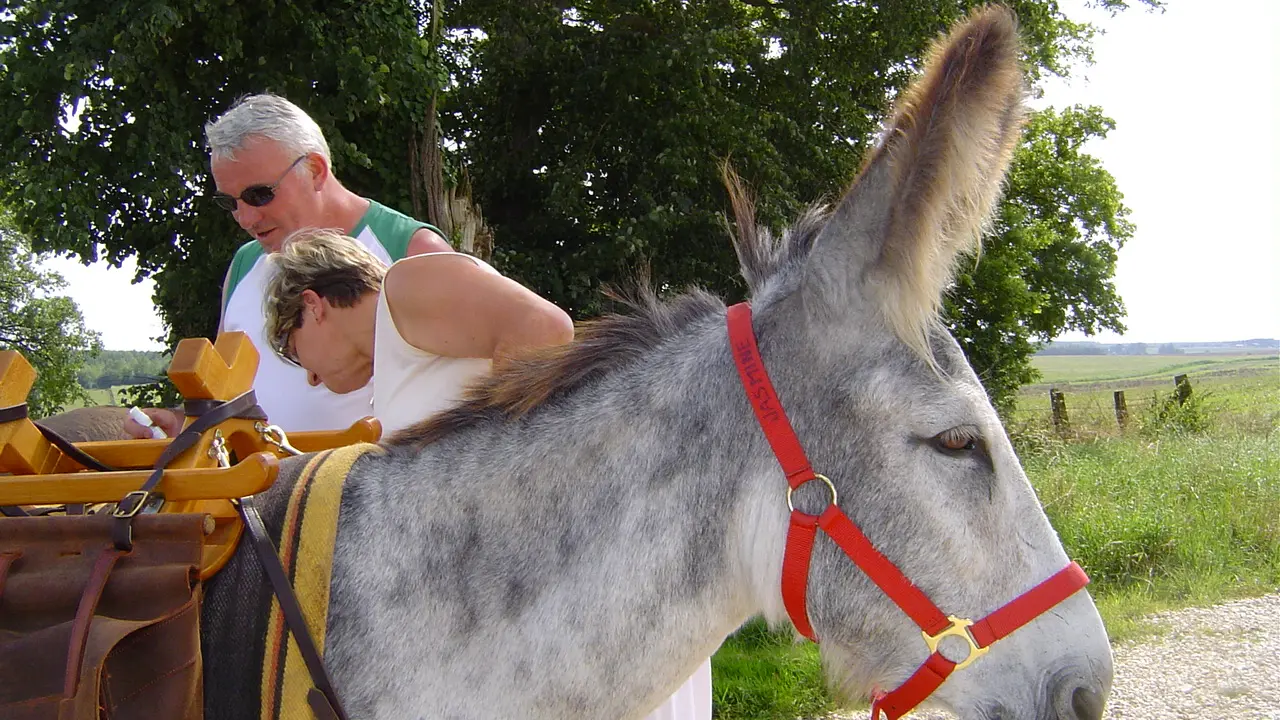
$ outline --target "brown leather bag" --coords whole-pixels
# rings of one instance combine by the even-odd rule
[[[116,551],[111,538],[111,515],[0,518],[0,720],[140,720],[144,718],[200,719],[203,711],[202,670],[199,639],[200,587],[197,574],[206,526],[205,515],[153,514],[136,516],[133,525],[134,548],[128,552]]]

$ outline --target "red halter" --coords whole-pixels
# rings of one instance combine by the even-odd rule
[[[787,498],[791,514],[783,565],[781,590],[787,612],[798,631],[817,643],[806,613],[806,596],[810,558],[818,528],[822,528],[865,574],[921,628],[930,656],[904,684],[892,692],[875,695],[872,706],[873,720],[883,714],[890,720],[896,720],[918,705],[938,688],[954,670],[964,668],[988,651],[990,645],[1026,624],[1084,587],[1089,579],[1075,562],[977,622],[943,614],[894,564],[881,554],[837,505],[836,489],[827,477],[814,472],[784,412],[761,359],[752,326],[750,306],[744,303],[727,308],[729,340],[740,378],[757,419],[789,482]],[[796,488],[814,479],[825,483],[831,493],[831,502],[820,516],[805,514],[791,506],[791,494]],[[957,664],[939,653],[938,644],[946,636],[956,636],[969,644],[968,656]]]

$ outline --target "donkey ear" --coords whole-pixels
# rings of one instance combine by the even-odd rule
[[[884,135],[817,240],[806,270],[805,293],[821,293],[824,305],[835,311],[855,298],[878,305],[897,336],[923,351],[928,327],[936,318],[943,290],[950,281],[953,263],[960,252],[977,246],[978,237],[989,216],[1019,138],[1024,94],[1016,21],[1008,9],[991,7],[976,12],[933,47],[923,75],[901,95]]]

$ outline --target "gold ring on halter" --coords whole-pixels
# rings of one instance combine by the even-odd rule
[[[800,485],[795,487],[788,487],[787,496],[787,504],[790,511],[795,511],[792,499],[794,490],[813,480],[820,480],[825,483],[830,492],[831,496],[830,506],[834,506],[838,504],[838,499],[837,492],[831,480],[824,475],[819,473],[815,473],[813,478],[811,478]]]

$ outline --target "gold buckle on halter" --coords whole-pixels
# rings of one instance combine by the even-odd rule
[[[792,498],[794,490],[814,480],[820,480],[825,483],[830,492],[831,496],[830,506],[834,506],[838,505],[837,492],[831,480],[824,475],[819,473],[815,473],[813,478],[811,478],[800,485],[793,488],[789,486],[786,498],[789,511],[795,511]]]
[[[931,653],[938,652],[938,648],[942,639],[948,636],[960,637],[968,643],[969,649],[967,657],[956,665],[955,670],[963,669],[988,652],[990,648],[979,646],[968,629],[975,621],[954,616],[948,616],[950,626],[933,636],[922,630],[922,635]]]

